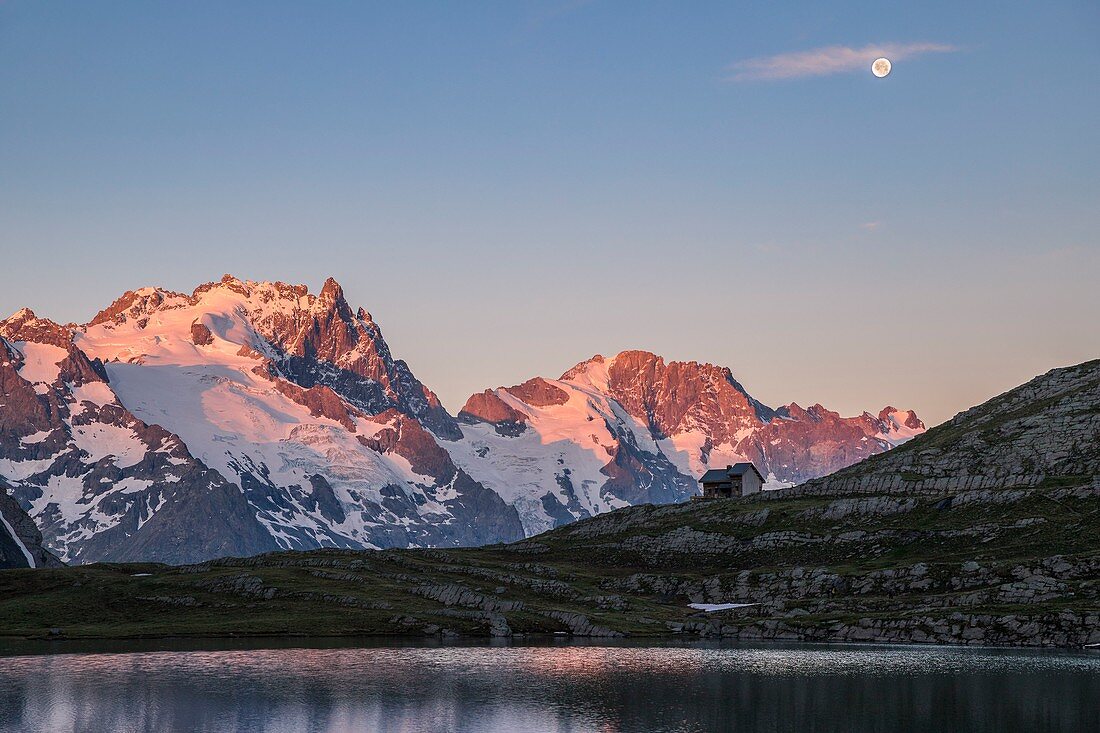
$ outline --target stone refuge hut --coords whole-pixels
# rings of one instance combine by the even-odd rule
[[[697,498],[708,499],[740,497],[756,493],[761,491],[764,483],[763,477],[752,462],[742,462],[734,465],[728,465],[723,469],[713,469],[706,471],[700,480],[702,487],[702,496]]]

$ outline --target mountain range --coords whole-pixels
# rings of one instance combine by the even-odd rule
[[[628,504],[680,502],[697,492],[696,479],[706,468],[751,459],[775,488],[816,478],[892,448],[925,430],[914,412],[891,408],[846,418],[819,405],[770,408],[751,397],[727,368],[693,362],[669,362],[646,351],[586,359],[557,379],[539,378],[474,394],[456,416],[391,352],[370,312],[352,309],[333,278],[315,295],[300,285],[242,280],[228,275],[186,294],[150,287],[128,292],[85,324],[58,324],[24,309],[0,323],[0,511],[0,564],[50,563],[43,547],[66,562],[125,561],[196,562],[219,556],[241,556],[279,549],[463,546],[511,541]],[[20,514],[34,518],[28,529]]]
[[[1100,359],[1054,370],[965,412],[888,452],[798,486],[731,499],[623,507],[512,543],[485,547],[373,551],[326,549],[214,560],[180,567],[150,563],[108,564],[0,574],[0,636],[46,638],[261,635],[328,636],[403,635],[444,640],[460,635],[507,637],[522,635],[721,637],[742,640],[874,642],[1080,647],[1100,642]]]

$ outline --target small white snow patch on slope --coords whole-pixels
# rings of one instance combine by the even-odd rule
[[[703,430],[691,430],[677,433],[658,442],[659,448],[683,475],[698,478],[710,468],[721,467],[751,460],[746,456],[737,452],[734,446],[754,431],[750,428],[738,430],[732,440],[711,447],[707,453],[708,461],[703,461],[703,446],[711,439]]]
[[[88,454],[92,463],[108,456],[113,456],[115,465],[119,468],[127,468],[141,462],[149,448],[131,428],[101,423],[94,424],[72,426],[72,438],[77,447]]]
[[[777,490],[790,487],[795,485],[795,482],[779,480],[773,472],[769,472],[769,473],[765,480],[762,490],[767,491]]]
[[[37,393],[42,394],[46,391],[45,386],[53,384],[58,378],[60,371],[59,363],[67,357],[68,351],[56,346],[31,342],[15,342],[14,346],[22,354],[24,362],[18,370],[19,376],[34,385]]]
[[[40,443],[49,437],[52,433],[52,431],[38,431],[31,435],[21,438],[20,441],[22,445],[31,445]]]
[[[716,604],[700,603],[692,603],[688,606],[693,609],[706,612],[710,612],[734,609],[759,605],[756,603],[720,603]]]
[[[33,475],[49,468],[55,460],[51,457],[44,459],[31,459],[20,461],[4,458],[0,458],[0,475],[11,481],[22,481]]]
[[[116,403],[116,399],[114,394],[110,387],[104,382],[93,381],[77,386],[72,386],[71,391],[74,401],[78,405],[86,401],[99,406]],[[74,413],[79,414],[84,411],[82,408],[78,410],[74,408]]]

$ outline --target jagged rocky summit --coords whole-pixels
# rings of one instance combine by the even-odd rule
[[[512,387],[489,390],[472,396],[459,414],[466,439],[452,452],[458,465],[517,507],[529,534],[626,505],[680,502],[699,492],[697,480],[707,469],[752,460],[773,489],[827,474],[903,443],[926,429],[914,412],[887,407],[877,413],[845,418],[817,404],[805,409],[793,403],[774,410],[751,397],[728,368],[693,362],[671,362],[646,351],[625,351],[609,359],[599,355],[580,363],[555,380],[537,377]]]
[[[845,419],[820,407],[771,409],[751,399],[726,368],[664,360],[642,351],[585,361],[558,380],[541,379],[473,396],[456,420],[402,360],[394,358],[369,312],[351,308],[332,278],[314,295],[305,286],[246,281],[228,275],[185,294],[150,287],[128,292],[85,324],[60,325],[22,309],[0,325],[0,477],[12,500],[38,524],[44,546],[67,562],[152,560],[177,563],[285,549],[477,545],[511,540],[621,505],[682,500],[696,491],[695,479],[707,466],[752,459],[778,485],[818,476],[896,445],[924,429],[914,413],[890,409]]]

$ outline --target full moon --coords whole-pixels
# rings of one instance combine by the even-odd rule
[[[890,72],[892,67],[890,61],[886,58],[877,58],[872,65],[872,72],[876,77],[881,78],[886,77]]]

